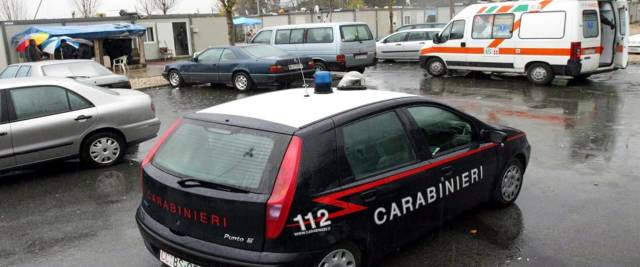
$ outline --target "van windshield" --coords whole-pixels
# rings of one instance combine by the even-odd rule
[[[153,165],[166,172],[184,179],[194,179],[257,193],[265,193],[270,191],[284,153],[290,137],[273,133],[192,120],[185,120],[179,128],[169,137],[155,156],[153,161]]]

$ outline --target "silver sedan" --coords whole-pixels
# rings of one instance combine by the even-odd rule
[[[160,121],[155,115],[155,109],[149,96],[141,92],[124,89],[108,89],[82,84],[70,79],[62,78],[21,78],[4,80],[0,84],[0,170],[4,170],[47,161],[78,158],[84,163],[93,167],[103,167],[115,164],[125,155],[126,148],[155,137],[159,131]]]

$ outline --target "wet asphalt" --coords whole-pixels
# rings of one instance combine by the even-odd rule
[[[532,86],[522,77],[473,74],[439,78],[426,77],[415,63],[392,63],[369,68],[365,74],[371,88],[418,94],[453,105],[487,121],[512,126],[526,131],[533,149],[522,192],[515,205],[503,210],[493,210],[481,207],[468,212],[415,242],[386,257],[374,266],[637,266],[640,261],[640,152],[640,66],[634,64],[625,70],[595,76],[585,83],[556,79],[553,85],[545,87]],[[158,262],[145,249],[135,224],[134,213],[140,199],[139,163],[154,141],[145,142],[121,164],[107,169],[85,169],[74,161],[50,164],[0,175],[0,266],[159,266]],[[162,88],[145,90],[154,100],[158,117],[163,121],[163,130],[181,115],[214,105],[266,91],[261,89],[250,93],[238,93],[230,88],[201,86],[181,89]]]

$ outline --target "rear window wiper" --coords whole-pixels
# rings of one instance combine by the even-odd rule
[[[189,178],[185,178],[187,179],[182,179],[177,181],[177,183],[181,186],[186,188],[201,187],[216,189],[230,192],[241,193],[250,193],[250,191],[230,186],[205,181],[197,179]]]

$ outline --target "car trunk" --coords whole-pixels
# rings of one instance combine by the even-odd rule
[[[371,65],[373,62],[375,57],[376,43],[367,25],[363,24],[359,25],[346,25],[340,27],[342,43],[340,42],[339,53],[345,56],[346,67],[362,66]]]
[[[308,57],[290,58],[284,58],[280,57],[275,59],[276,61],[275,65],[279,65],[283,67],[285,72],[298,71],[301,69],[311,69],[312,67],[308,64],[310,60],[312,59]]]
[[[257,251],[262,250],[265,237],[266,217],[266,207],[276,175],[290,136],[193,120],[185,120],[161,145],[150,164],[143,165],[143,182],[144,193],[142,205],[147,214],[179,236],[188,236],[205,241],[227,246]]]

